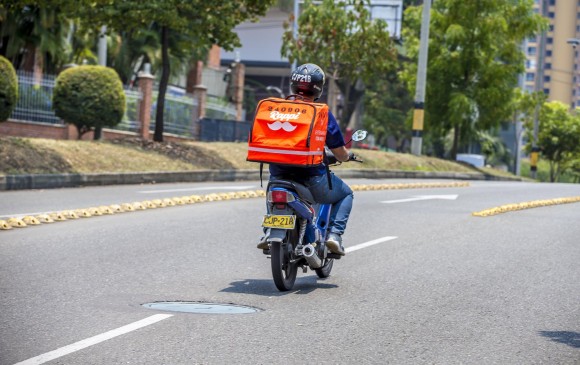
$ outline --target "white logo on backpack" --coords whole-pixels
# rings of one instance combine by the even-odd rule
[[[281,113],[275,110],[270,112],[270,119],[276,121],[280,120],[281,121],[297,120],[299,118],[300,114],[301,113],[292,114],[294,113]]]
[[[288,122],[284,122],[276,121],[275,122],[267,124],[270,129],[274,131],[278,131],[278,130],[282,129],[287,132],[292,132],[298,127]]]

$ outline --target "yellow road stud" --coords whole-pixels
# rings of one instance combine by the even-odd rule
[[[205,199],[203,196],[197,195],[191,195],[190,198],[196,203],[202,202],[206,200]]]
[[[80,209],[76,211],[77,215],[82,218],[87,218],[92,217],[92,216],[91,212],[87,209]]]
[[[112,208],[108,206],[99,206],[98,208],[101,212],[103,214],[110,215],[114,214],[114,212]]]
[[[8,230],[12,229],[11,224],[10,226],[6,220],[0,220],[0,230]]]
[[[21,219],[28,225],[39,225],[41,224],[39,220],[32,216],[26,216]]]
[[[7,223],[11,226],[17,228],[22,228],[27,226],[27,224],[25,222],[18,218],[11,218],[7,220]]]
[[[139,202],[135,202],[132,204],[135,210],[146,210],[147,208],[143,203]]]
[[[115,204],[113,205],[111,205],[110,208],[116,213],[120,213],[124,212],[124,210],[121,205]]]
[[[71,210],[66,210],[68,211],[64,211],[63,213],[67,219],[78,219],[79,217],[76,213],[75,211]]]
[[[57,212],[50,214],[50,217],[55,221],[63,221],[67,220],[66,216],[61,212]]]
[[[97,207],[91,207],[87,209],[90,213],[91,215],[95,216],[99,216],[103,214]]]
[[[175,205],[184,205],[185,203],[182,198],[176,197],[172,198],[171,200],[174,204]]]
[[[183,204],[190,204],[195,203],[194,199],[193,199],[189,196],[184,196],[179,199],[181,200]]]
[[[149,200],[141,202],[145,209],[152,209],[157,208],[157,205],[152,201],[147,201]]]
[[[42,223],[52,223],[55,221],[47,214],[44,214],[36,216],[36,220],[37,219]]]
[[[165,205],[166,206],[175,206],[176,204],[172,199],[166,198],[167,199],[163,199],[162,201]]]

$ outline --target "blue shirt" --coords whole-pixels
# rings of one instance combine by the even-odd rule
[[[321,164],[317,166],[311,167],[288,166],[275,164],[269,164],[269,170],[271,175],[276,176],[292,174],[306,177],[313,176],[322,175],[326,173],[326,168],[324,164]],[[344,139],[339,126],[333,114],[329,110],[326,139],[325,144],[331,149],[337,148],[345,145]]]

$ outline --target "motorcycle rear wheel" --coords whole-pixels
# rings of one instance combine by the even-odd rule
[[[324,265],[320,268],[315,270],[316,273],[319,278],[326,278],[330,276],[330,273],[332,269],[334,261],[334,259],[328,258],[325,261]]]
[[[284,242],[271,242],[271,264],[273,279],[276,286],[280,291],[288,291],[292,289],[296,279],[298,267],[297,262],[291,263],[295,244],[297,237],[296,229],[288,232]]]

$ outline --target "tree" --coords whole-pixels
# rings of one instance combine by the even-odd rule
[[[8,119],[15,108],[18,101],[18,80],[14,69],[11,63],[4,57],[0,56],[0,122],[6,121]]]
[[[120,80],[117,74],[113,69],[102,66],[80,66],[67,69],[59,74],[54,90],[53,101],[53,106],[56,114],[66,122],[75,125],[79,133],[79,140],[85,132],[95,129],[94,140],[100,139],[100,131],[103,127],[114,126],[120,123],[124,115],[126,106],[125,94]]]
[[[376,139],[377,143],[384,146],[388,146],[388,140],[394,140],[396,152],[405,152],[411,137],[411,133],[410,129],[407,125],[410,117],[410,112],[413,107],[413,100],[406,87],[398,78],[396,70],[393,70],[382,77],[378,77],[367,85],[364,101],[364,128],[368,129]]]
[[[303,10],[298,19],[298,36],[296,40],[288,23],[283,38],[282,55],[289,58],[290,62],[295,61],[316,63],[324,69],[329,77],[335,81],[341,92],[344,104],[342,114],[339,121],[342,129],[346,128],[353,113],[364,95],[365,85],[378,75],[385,74],[394,67],[397,54],[396,50],[388,32],[386,23],[382,20],[372,20],[368,8],[369,2],[362,0],[348,0],[344,1],[324,0],[319,4],[315,5],[312,0],[306,0],[303,5]]]
[[[186,46],[192,49],[209,49],[214,43],[229,51],[240,44],[237,34],[233,32],[234,27],[245,20],[252,19],[258,15],[263,15],[274,0],[243,0],[239,1],[219,0],[209,2],[204,0],[154,0],[144,2],[140,0],[126,0],[121,2],[109,0],[98,6],[92,6],[85,9],[84,17],[99,25],[103,24],[114,30],[121,31],[129,31],[137,29],[149,28],[153,23],[157,27],[161,44],[161,60],[162,60],[154,138],[155,141],[162,141],[164,128],[163,117],[165,99],[170,73],[170,54],[182,51],[183,44],[177,48],[170,48],[170,35],[176,33],[185,35],[188,41]]]
[[[540,111],[538,138],[537,144],[540,149],[542,158],[548,160],[550,165],[550,182],[556,182],[563,171],[567,169],[580,153],[580,116],[570,114],[568,105],[556,101],[544,103]],[[528,139],[531,141],[533,127],[529,121],[526,126],[528,133]],[[531,142],[525,147],[531,152]]]
[[[476,1],[452,0],[438,0],[433,3],[431,17],[425,112],[426,133],[435,134],[435,139],[442,139],[450,131],[454,132],[450,156],[454,160],[458,151],[476,136],[476,131],[483,131],[496,127],[510,116],[511,106],[518,75],[524,70],[524,55],[519,46],[525,38],[534,35],[547,26],[547,21],[533,11],[533,1],[494,0]],[[411,6],[405,12],[403,34],[410,58],[417,60],[422,7]],[[417,71],[416,63],[411,63],[404,74],[410,89],[414,90]]]
[[[69,31],[69,24],[64,13],[57,7],[26,5],[21,5],[20,7],[0,8],[0,54],[11,60],[14,65],[27,71],[40,71],[48,69],[53,72],[66,63],[67,47],[67,41],[66,37]]]

